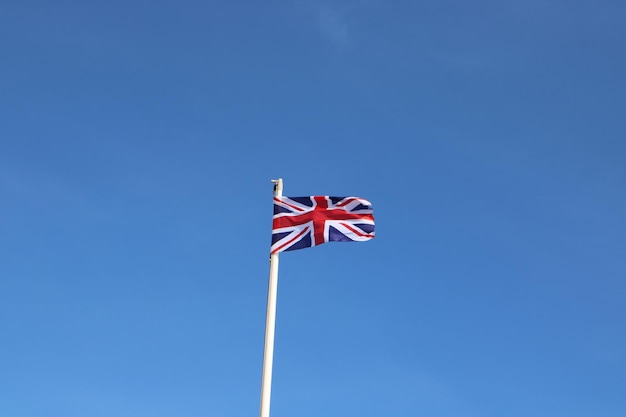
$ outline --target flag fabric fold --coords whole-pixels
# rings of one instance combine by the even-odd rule
[[[274,197],[274,210],[271,253],[275,253],[306,248],[333,241],[345,242],[371,240],[374,236],[374,219],[370,201],[356,197],[313,196],[307,197],[284,197]]]

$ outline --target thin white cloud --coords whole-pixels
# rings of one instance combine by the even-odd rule
[[[310,19],[312,17],[315,28],[320,36],[330,44],[338,48],[344,48],[350,46],[358,41],[358,25],[359,15],[364,12],[374,3],[379,0],[301,0],[297,3],[303,7]]]
[[[487,60],[481,56],[479,52],[465,51],[437,51],[433,53],[433,59],[445,66],[454,67],[469,70],[477,70],[488,67]]]
[[[29,207],[38,210],[59,210],[63,212],[91,216],[100,214],[100,209],[90,201],[88,192],[67,179],[55,174],[39,170],[15,169],[3,167],[0,171],[0,192],[17,207],[25,208]]]
[[[350,40],[350,33],[346,15],[342,13],[336,8],[331,7],[328,5],[318,5],[317,10],[317,21],[318,29],[321,35],[335,46],[344,47],[348,45]]]
[[[16,198],[32,202],[50,203],[61,201],[65,202],[81,200],[81,195],[66,182],[62,180],[58,177],[47,173],[31,171],[17,170],[10,170],[5,168],[0,171],[0,189],[6,195]]]

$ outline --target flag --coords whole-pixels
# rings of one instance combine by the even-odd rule
[[[374,220],[372,207],[370,202],[364,199],[355,197],[338,197],[322,196],[300,197],[284,197],[274,197],[274,209],[271,253],[295,250],[315,246],[332,241],[339,241],[343,242],[368,240],[374,238]]]

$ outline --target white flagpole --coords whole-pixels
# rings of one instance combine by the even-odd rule
[[[272,373],[276,309],[276,304],[279,260],[278,252],[270,255],[270,267],[267,304],[264,354],[263,363],[261,392],[260,409],[260,417],[269,417],[270,407]],[[271,180],[274,184],[274,196],[278,197],[282,196],[283,185],[282,178],[275,180]]]

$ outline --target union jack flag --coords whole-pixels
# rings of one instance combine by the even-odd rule
[[[351,197],[310,196],[312,197],[274,197],[273,231],[271,253],[301,249],[318,245],[332,241],[365,241],[374,238],[374,220],[372,207],[370,202],[361,198]]]

